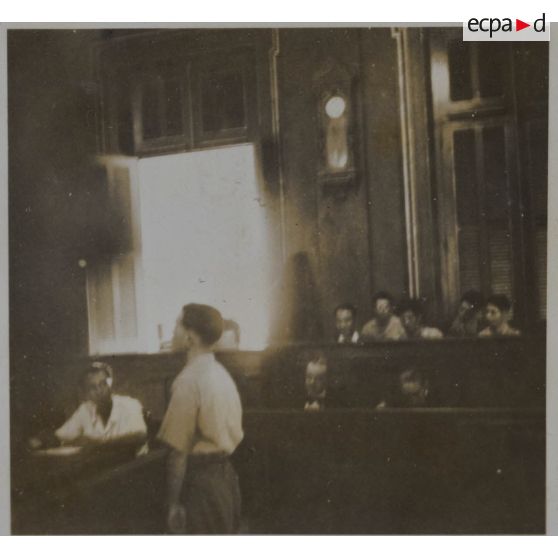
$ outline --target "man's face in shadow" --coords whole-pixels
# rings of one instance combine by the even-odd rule
[[[470,307],[464,314],[462,319],[464,328],[467,335],[475,337],[478,333],[479,329],[479,324],[482,320],[482,310],[478,309],[474,307]]]
[[[386,325],[389,321],[392,315],[393,309],[390,300],[383,298],[379,298],[375,304],[375,313],[377,321],[380,325]]]
[[[88,373],[84,381],[85,398],[97,405],[102,405],[107,403],[111,398],[111,390],[108,379],[109,377],[107,373],[103,370],[99,370],[99,371]]]
[[[495,305],[490,303],[486,305],[485,314],[485,319],[491,329],[497,329],[507,322],[509,318],[509,313],[500,309]]]
[[[309,398],[319,398],[325,395],[327,384],[327,363],[322,358],[320,360],[309,362],[306,369],[305,380],[306,391]]]
[[[192,331],[185,328],[182,322],[183,320],[183,313],[181,312],[176,321],[171,344],[172,350],[175,352],[187,352],[192,346],[194,341]]]
[[[458,316],[461,320],[465,321],[466,317],[470,312],[473,308],[473,305],[469,302],[467,300],[463,300],[460,304],[458,310]]]
[[[421,321],[419,317],[411,310],[407,310],[401,314],[401,319],[402,323],[408,335],[411,337],[418,333],[421,325]]]
[[[350,309],[339,309],[336,313],[336,327],[338,334],[342,335],[347,339],[351,338],[355,330],[355,323],[353,313]]]
[[[428,393],[428,382],[424,376],[411,369],[403,371],[399,378],[401,394],[409,406],[422,406],[426,404]]]

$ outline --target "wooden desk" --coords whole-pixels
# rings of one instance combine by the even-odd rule
[[[160,533],[164,531],[165,465],[166,450],[159,449],[137,458],[121,452],[86,452],[71,456],[60,457],[27,455],[14,460],[12,467],[12,531],[16,534],[91,534]]]

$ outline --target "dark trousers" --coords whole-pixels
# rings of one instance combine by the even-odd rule
[[[239,484],[237,475],[227,456],[215,455],[208,456],[189,456],[183,494],[183,498],[186,510],[186,533],[191,534],[234,534],[238,532],[240,524],[240,514],[241,502]]]

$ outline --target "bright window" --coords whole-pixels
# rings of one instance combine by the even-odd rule
[[[139,352],[156,352],[170,340],[177,316],[183,304],[193,302],[211,304],[220,310],[224,318],[236,321],[241,329],[240,349],[261,349],[267,344],[269,328],[269,294],[271,258],[268,242],[268,219],[260,183],[254,146],[247,144],[136,160],[136,169],[130,175],[138,184],[131,184],[134,214],[130,220],[135,236],[133,251],[136,271],[133,283],[125,288],[125,292],[135,291],[138,323],[136,342],[121,342],[117,339],[99,343],[97,327],[90,323],[91,352],[124,352],[132,346]],[[111,308],[113,301],[106,293],[103,300],[96,299],[92,304]],[[97,284],[96,293],[108,291]],[[104,282],[111,281],[111,274],[104,274]],[[114,315],[115,323],[122,321],[122,316]],[[104,325],[103,331],[112,331]],[[113,293],[118,288],[113,284]]]

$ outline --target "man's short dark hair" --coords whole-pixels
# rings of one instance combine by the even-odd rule
[[[511,303],[509,299],[506,295],[502,294],[494,294],[487,298],[486,305],[491,304],[497,307],[500,311],[505,312],[510,311],[511,307]]]
[[[421,301],[417,299],[407,299],[400,303],[397,310],[399,315],[401,315],[406,312],[411,311],[417,318],[424,317],[424,312],[423,305]]]
[[[356,319],[357,311],[357,310],[355,306],[349,303],[342,303],[335,308],[334,315],[336,316],[338,311],[343,310],[347,310],[351,312],[354,319],[355,317]]]
[[[198,334],[203,344],[208,346],[212,345],[219,340],[223,332],[223,318],[218,310],[208,305],[198,304],[193,303],[183,306],[182,324],[185,329],[190,329]]]
[[[462,295],[460,302],[467,302],[475,308],[481,308],[485,303],[483,295],[479,291],[473,290],[469,290]]]
[[[392,306],[394,305],[394,298],[389,292],[385,291],[378,291],[380,292],[376,292],[372,298],[372,302],[373,306],[375,306],[377,301],[381,299],[384,299],[389,301]]]

